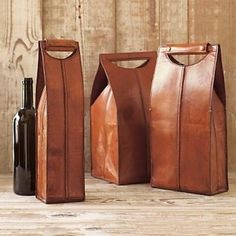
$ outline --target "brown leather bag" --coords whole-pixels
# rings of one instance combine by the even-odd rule
[[[91,98],[91,142],[92,146],[91,150],[92,162],[92,176],[99,178],[118,184],[128,184],[145,182],[150,181],[150,170],[149,143],[147,133],[148,123],[150,88],[156,62],[156,52],[140,52],[136,53],[128,53],[106,54],[100,55],[100,62],[93,86]],[[123,68],[113,63],[118,61],[139,60],[144,60],[148,60],[143,64],[136,68]]]
[[[36,197],[41,200],[47,203],[53,203],[79,201],[84,200],[85,195],[84,190],[84,171],[83,142],[84,108],[82,72],[81,65],[79,47],[77,42],[70,40],[48,40],[39,42],[39,56],[36,95],[37,120],[36,129],[36,154],[37,158],[36,173]],[[49,55],[46,51],[72,51],[73,53],[68,57],[64,59],[55,58]]]
[[[211,195],[229,190],[228,189],[227,176],[227,159],[226,130],[226,99],[220,47],[219,45],[201,44],[193,45],[169,45],[165,47],[160,47],[156,69],[151,91],[150,137],[152,170],[151,185],[154,187]],[[183,54],[205,54],[204,58],[192,65],[184,65],[175,60],[171,55],[181,55]]]

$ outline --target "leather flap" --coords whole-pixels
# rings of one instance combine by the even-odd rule
[[[41,41],[42,46],[43,44],[43,49],[49,51],[73,51],[79,48],[78,42],[74,41],[74,40],[56,39],[47,39],[43,41]]]
[[[116,62],[117,61],[121,61],[138,60],[143,60],[153,58],[153,53],[157,53],[155,52],[129,52],[127,53],[116,53],[104,54],[100,54],[100,60],[107,60]]]
[[[204,43],[200,44],[167,44],[166,46],[160,47],[159,51],[162,52],[169,54],[176,55],[183,55],[200,54],[206,54],[210,52],[215,51],[215,47],[211,45],[208,43]]]

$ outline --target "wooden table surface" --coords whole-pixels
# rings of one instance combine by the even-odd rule
[[[144,236],[149,235],[213,235],[236,235],[236,173],[230,173],[230,190],[229,192],[210,197],[192,194],[169,191],[151,188],[148,184],[143,184],[124,186],[118,186],[95,179],[87,175],[86,180],[86,202],[47,205],[37,200],[34,196],[24,197],[15,195],[12,191],[12,175],[0,175],[0,235],[79,235],[99,236],[122,235],[140,235]]]

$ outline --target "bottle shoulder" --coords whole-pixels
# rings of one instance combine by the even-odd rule
[[[22,121],[26,121],[26,120],[35,118],[35,114],[36,112],[34,108],[31,109],[21,108],[15,115],[13,119],[14,121],[17,120]]]

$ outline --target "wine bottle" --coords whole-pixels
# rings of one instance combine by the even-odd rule
[[[33,82],[32,78],[25,78],[22,82],[22,108],[18,111],[14,117],[13,122],[13,152],[14,174],[14,193],[21,195],[35,195],[35,110],[33,106]]]

